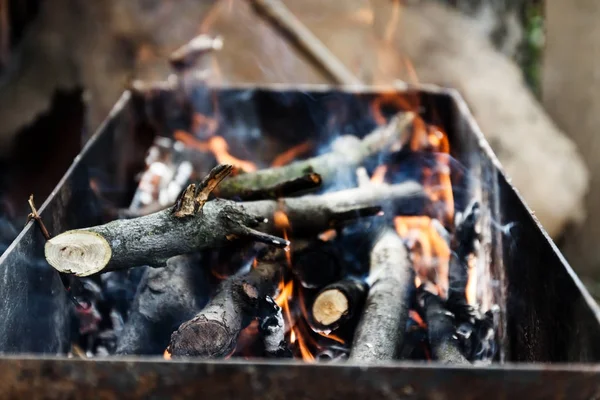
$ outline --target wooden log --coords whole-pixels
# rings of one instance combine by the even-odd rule
[[[349,360],[364,362],[376,362],[395,359],[403,341],[404,330],[408,316],[409,301],[408,296],[413,273],[408,251],[396,232],[387,228],[376,241],[371,253],[370,270],[369,274],[370,288],[362,315],[356,330]]]
[[[199,268],[200,257],[193,255],[175,256],[168,260],[165,268],[148,268],[145,272],[129,312],[128,318],[120,335],[117,340],[116,354],[121,355],[135,354],[140,355],[161,355],[169,343],[171,333],[201,310],[210,295],[207,272],[204,268]]]
[[[470,363],[461,352],[459,340],[456,334],[455,321],[454,314],[447,310],[442,299],[438,296],[431,293],[423,289],[419,294],[419,300],[425,311],[425,321],[427,325],[428,336],[433,358],[441,362],[449,364],[466,365],[470,365]]]
[[[318,195],[282,199],[278,201],[268,200],[240,203],[218,199],[207,202],[208,194],[203,192],[212,190],[216,184],[199,186],[207,188],[198,194],[193,184],[188,187],[173,209],[165,210],[149,215],[131,219],[114,221],[104,225],[65,232],[48,241],[45,247],[46,260],[58,271],[83,276],[96,273],[142,265],[163,266],[168,258],[201,250],[220,247],[236,239],[254,240],[282,248],[289,245],[288,241],[264,232],[281,232],[272,217],[276,211],[284,210],[295,233],[307,232],[312,233],[320,232],[339,222],[377,213],[383,205],[394,204],[400,213],[416,204],[422,205],[426,196],[421,186],[415,182],[407,182],[396,185],[379,185],[375,188],[364,189],[358,188]]]
[[[420,184],[409,180],[400,184],[390,185],[384,184],[366,188],[356,188],[327,193],[320,195],[308,195],[296,198],[283,198],[276,201],[261,201],[238,203],[243,212],[267,218],[266,222],[260,224],[257,228],[265,232],[275,233],[280,231],[272,217],[278,211],[283,211],[287,216],[294,234],[315,234],[336,226],[337,223],[362,217],[376,214],[384,207],[394,212],[398,215],[406,215],[420,212],[428,199]]]
[[[244,326],[244,321],[257,316],[259,302],[267,296],[272,296],[276,290],[282,268],[280,263],[268,261],[262,261],[246,274],[229,278],[221,283],[216,293],[207,306],[192,319],[184,323],[172,334],[168,352],[174,357],[194,357],[219,358],[227,356],[235,350],[237,339]]]
[[[320,187],[322,183],[322,179],[320,175],[316,173],[308,173],[306,175],[279,183],[272,186],[258,189],[241,189],[241,191],[237,193],[236,200],[249,201],[272,199],[289,196],[297,196],[306,192]]]
[[[336,329],[360,313],[363,307],[368,291],[368,286],[364,281],[354,278],[347,278],[331,284],[319,291],[314,300],[311,310],[311,319],[310,323],[313,330],[324,331],[331,331]]]
[[[240,193],[250,190],[257,190],[275,186],[283,182],[298,178],[310,173],[318,173],[322,178],[324,187],[339,181],[341,175],[346,174],[351,177],[357,168],[369,158],[383,153],[401,144],[410,131],[415,114],[411,112],[397,114],[387,125],[376,129],[361,140],[354,136],[342,136],[334,142],[331,152],[305,160],[298,161],[285,166],[261,170],[236,176],[222,183],[216,193],[221,198],[234,199]]]
[[[80,276],[86,276],[102,271],[127,268],[140,265],[163,266],[168,258],[178,255],[191,253],[202,249],[219,247],[233,239],[244,237],[281,247],[289,245],[289,241],[251,229],[258,224],[256,216],[243,212],[235,203],[218,200],[207,202],[209,194],[216,186],[231,170],[231,165],[222,165],[215,168],[198,187],[193,184],[186,189],[173,208],[145,216],[127,220],[118,220],[104,225],[77,230],[68,231],[46,242],[45,249],[46,260],[60,272],[70,273]]]

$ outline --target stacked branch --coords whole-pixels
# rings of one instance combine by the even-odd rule
[[[423,203],[426,197],[421,185],[411,182],[394,185],[380,185],[376,188],[358,188],[324,194],[282,199],[239,203],[218,199],[208,201],[208,196],[218,184],[231,170],[231,166],[217,166],[197,188],[193,183],[183,193],[173,208],[133,219],[112,221],[108,224],[65,232],[48,241],[45,246],[45,255],[48,263],[61,272],[84,276],[112,270],[129,268],[141,265],[164,266],[167,259],[173,256],[221,247],[237,239],[252,240],[283,248],[289,245],[288,241],[269,234],[280,232],[272,217],[280,209],[286,213],[295,232],[320,232],[340,222],[377,213],[384,205],[393,204],[400,209]]]
[[[257,317],[260,303],[268,296],[273,296],[276,290],[282,268],[279,262],[263,261],[246,274],[229,278],[221,283],[216,294],[210,301],[206,307],[190,320],[182,324],[172,335],[168,350],[173,357],[190,357],[221,358],[230,355],[235,349],[238,337],[248,320]]]
[[[403,142],[409,134],[415,114],[411,112],[397,114],[386,126],[377,128],[361,140],[354,136],[343,136],[335,141],[330,152],[322,155],[305,160],[297,161],[285,166],[261,170],[254,172],[239,175],[223,183],[216,192],[219,197],[230,199],[238,198],[241,193],[260,190],[264,188],[274,187],[283,182],[299,178],[311,173],[316,173],[320,175],[325,187],[340,180],[341,173],[350,176],[355,173],[356,168],[363,164],[369,158],[375,156],[381,156]]]
[[[395,359],[402,344],[409,306],[409,288],[412,281],[412,266],[407,249],[399,236],[392,229],[386,229],[376,241],[371,252],[371,256],[369,276],[370,288],[362,316],[356,330],[349,360],[364,362],[375,362]]]
[[[130,354],[161,355],[168,344],[171,334],[179,325],[193,317],[203,306],[210,292],[206,270],[199,267],[200,257],[193,255],[175,256],[168,260],[166,267],[157,269],[153,268],[147,268],[139,286],[122,333],[118,338],[116,354],[125,355]]]

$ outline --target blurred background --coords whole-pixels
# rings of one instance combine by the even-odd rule
[[[509,176],[595,297],[600,298],[600,247],[596,243],[600,227],[600,157],[595,132],[600,123],[600,77],[596,63],[600,61],[600,3],[593,0],[420,0],[348,0],[342,1],[280,0],[300,23],[320,40],[351,76],[350,80],[369,85],[428,83],[455,88],[462,94]],[[267,18],[258,0],[0,0],[0,253],[6,248],[24,224],[29,193],[33,193],[40,205],[60,179],[91,133],[99,126],[121,94],[137,80],[148,81],[164,80],[172,71],[167,61],[169,54],[200,33],[221,35],[224,45],[210,60],[208,80],[216,84],[255,83],[344,84],[291,42],[287,31]]]

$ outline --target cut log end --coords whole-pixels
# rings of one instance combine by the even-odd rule
[[[110,245],[105,238],[96,233],[88,231],[68,231],[49,240],[45,245],[45,256],[48,263],[60,272],[72,274],[82,277],[91,275],[100,271],[107,265],[111,258],[112,252]]]
[[[188,323],[183,325],[176,331],[172,335],[169,350],[173,357],[193,357],[216,358],[221,358],[230,354],[235,347],[235,339],[237,339],[237,335],[232,335],[228,328],[221,321],[205,319],[204,321],[192,320]]]
[[[332,289],[320,293],[314,302],[312,311],[313,313],[313,317],[316,322],[324,326],[328,326],[333,324],[340,320],[349,310],[348,300],[343,292],[336,289]]]

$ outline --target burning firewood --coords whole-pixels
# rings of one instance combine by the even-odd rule
[[[263,188],[273,187],[280,183],[298,178],[313,172],[318,173],[322,178],[324,187],[339,180],[339,176],[344,173],[353,174],[357,167],[370,157],[381,154],[395,145],[400,144],[409,133],[415,114],[407,111],[396,116],[385,126],[379,127],[361,140],[353,136],[342,136],[334,142],[331,152],[309,159],[295,162],[285,166],[261,170],[251,173],[241,174],[221,184],[217,192],[219,197],[231,199],[248,190],[259,190]]]
[[[140,284],[123,330],[117,341],[117,354],[136,354],[157,355],[162,354],[169,342],[171,333],[182,323],[191,318],[201,309],[205,302],[209,293],[206,270],[198,267],[199,257],[194,255],[175,256],[168,260],[166,267],[157,269],[153,268],[147,268]]]
[[[266,260],[261,262],[247,274],[231,277],[221,283],[216,294],[210,301],[208,305],[192,319],[182,324],[177,331],[172,334],[168,350],[172,356],[195,356],[213,358],[224,357],[232,353],[236,346],[237,339],[244,326],[245,319],[256,317],[260,303],[265,297],[274,295],[279,279],[282,267],[280,263]]]
[[[337,329],[338,327],[354,317],[363,307],[368,290],[368,285],[361,280],[353,278],[347,278],[329,285],[322,289],[316,296],[312,306],[312,315],[311,328],[323,331],[329,331]]]
[[[418,296],[419,302],[425,311],[425,321],[427,325],[428,336],[433,358],[444,363],[470,365],[469,361],[465,358],[460,349],[460,343],[456,334],[455,319],[454,314],[447,310],[442,299],[438,296],[429,292],[425,289],[421,288]]]
[[[401,238],[392,229],[386,229],[376,241],[371,252],[371,256],[369,276],[370,287],[363,313],[355,333],[350,359],[354,361],[371,362],[395,359],[401,346],[408,315],[409,301],[408,296],[412,273],[412,267],[408,252]]]
[[[114,221],[107,224],[83,229],[68,231],[55,237],[46,243],[45,252],[47,262],[59,271],[84,276],[106,271],[142,265],[163,266],[167,259],[174,256],[219,247],[235,239],[243,238],[266,243],[276,247],[287,247],[288,241],[264,232],[280,232],[272,218],[276,211],[282,210],[286,213],[295,232],[321,232],[337,222],[377,213],[382,205],[393,204],[404,210],[413,203],[422,204],[425,197],[422,187],[413,181],[395,185],[380,185],[372,189],[359,188],[324,194],[285,199],[238,203],[219,199],[207,202],[209,194],[230,171],[231,166],[219,166],[196,188],[194,184],[189,186],[172,209],[132,219]]]
[[[267,200],[252,202],[235,203],[245,212],[259,216],[263,216],[269,220],[258,226],[262,231],[274,233],[280,231],[272,217],[277,211],[282,211],[286,214],[292,229],[296,234],[305,233],[316,234],[334,226],[336,223],[376,214],[384,207],[389,207],[400,214],[413,213],[420,211],[427,200],[421,185],[413,181],[408,181],[400,184],[390,185],[385,184],[376,185],[372,188],[356,188],[327,193],[320,195],[308,195],[296,198],[282,198],[277,201]]]

